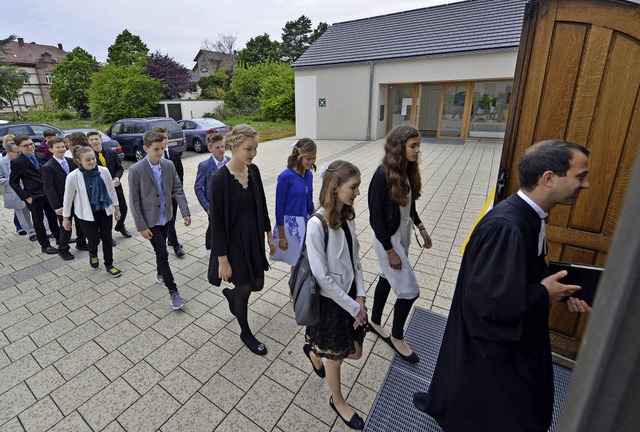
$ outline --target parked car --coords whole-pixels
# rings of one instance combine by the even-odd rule
[[[124,160],[124,154],[122,148],[118,142],[112,139],[104,133],[100,131],[98,131],[102,139],[102,144],[103,148],[114,150],[117,154],[120,160]],[[64,137],[76,132],[81,132],[86,133],[94,129],[69,129],[62,131]]]
[[[214,118],[194,118],[196,119],[180,120],[178,123],[184,132],[187,143],[187,149],[191,148],[198,152],[206,152],[207,148],[206,141],[207,135],[214,133],[219,133],[224,136],[233,128]]]
[[[0,124],[0,148],[1,146],[1,142],[5,135],[10,134],[17,136],[18,135],[28,135],[36,145],[44,140],[43,132],[48,129],[55,131],[57,136],[62,136],[62,131],[56,127],[43,123],[22,122],[18,123],[11,122],[3,124]]]
[[[145,153],[143,147],[143,134],[157,126],[163,126],[167,128],[169,132],[169,146],[182,153],[186,150],[186,143],[183,131],[174,119],[166,117],[154,117],[152,118],[140,118],[122,119],[113,124],[106,132],[109,137],[117,141],[121,146],[125,157],[130,157],[139,161],[145,157]]]

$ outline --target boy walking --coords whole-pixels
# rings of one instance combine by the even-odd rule
[[[172,195],[179,206],[184,219],[185,226],[189,226],[191,222],[190,213],[184,191],[174,165],[171,161],[162,158],[166,143],[162,133],[150,131],[144,134],[143,148],[147,154],[145,158],[131,166],[128,171],[130,198],[129,202],[131,212],[137,229],[144,238],[150,241],[156,254],[157,272],[157,280],[168,288],[170,295],[170,303],[174,310],[182,308],[185,303],[180,297],[168,260],[168,255],[166,243],[169,225],[173,216]]]

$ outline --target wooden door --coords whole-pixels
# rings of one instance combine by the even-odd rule
[[[590,148],[590,189],[584,190],[575,205],[555,207],[547,221],[548,259],[600,265],[604,265],[629,181],[640,138],[640,6],[629,2],[609,0],[534,0],[527,5],[516,72],[516,99],[507,127],[499,178],[499,200],[518,190],[517,159],[527,147],[540,140],[558,138],[575,142]],[[554,352],[574,360],[589,317],[569,313],[563,305],[553,305],[550,316],[551,338]]]

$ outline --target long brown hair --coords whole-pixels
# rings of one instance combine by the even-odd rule
[[[343,220],[353,220],[355,217],[355,212],[352,206],[343,205],[341,211],[337,211],[337,203],[336,188],[355,176],[360,176],[360,171],[356,166],[349,162],[341,160],[336,160],[330,164],[322,176],[323,180],[319,197],[320,206],[325,209],[325,213],[329,226],[333,229],[340,227]]]
[[[400,125],[391,130],[386,138],[385,147],[385,154],[382,160],[382,164],[385,171],[387,182],[390,187],[390,195],[393,201],[403,207],[409,205],[409,185],[414,201],[418,199],[421,195],[421,188],[422,184],[418,162],[408,162],[406,156],[405,144],[408,139],[416,137],[420,137],[418,130],[410,126],[404,125]],[[409,182],[408,186],[406,182],[408,177]]]
[[[315,142],[309,138],[300,138],[292,147],[292,151],[288,158],[287,163],[287,168],[292,168],[298,171],[302,166],[301,158],[305,156],[315,155],[317,151],[317,146]],[[311,167],[314,172],[316,168],[315,162]]]

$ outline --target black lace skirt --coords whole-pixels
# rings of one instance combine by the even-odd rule
[[[330,298],[320,296],[320,322],[315,326],[306,327],[306,341],[310,344],[312,349],[317,356],[339,361],[356,352],[355,345],[356,340],[361,346],[365,336],[365,330],[363,325],[354,330],[353,325],[355,321],[353,317]]]

